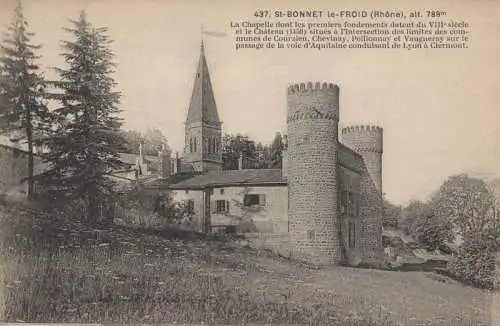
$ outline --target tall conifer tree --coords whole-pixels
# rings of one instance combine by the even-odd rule
[[[120,132],[121,123],[119,106],[120,93],[114,90],[116,84],[112,77],[114,64],[113,62],[114,54],[110,48],[111,41],[106,34],[107,28],[95,28],[88,22],[85,12],[82,11],[78,20],[71,20],[73,27],[64,29],[72,35],[73,40],[63,42],[64,51],[63,56],[67,65],[66,69],[56,69],[60,78],[54,85],[57,91],[51,95],[62,105],[54,110],[55,122],[55,130],[45,143],[50,150],[47,159],[51,167],[42,175],[43,183],[57,190],[57,194],[73,198],[80,198],[85,200],[88,216],[94,219],[98,214],[98,203],[113,192],[113,183],[109,177],[113,172],[122,168],[124,164],[119,160],[118,152],[124,150],[124,140]]]
[[[28,150],[28,197],[32,197],[34,190],[34,145],[40,135],[47,126],[48,110],[44,100],[44,82],[43,77],[36,62],[39,58],[35,53],[41,46],[32,44],[30,40],[35,34],[27,31],[28,25],[24,17],[20,1],[14,12],[14,19],[8,26],[1,47],[2,53],[0,57],[0,100],[1,132],[10,136],[12,141],[18,143],[22,142],[27,144]]]

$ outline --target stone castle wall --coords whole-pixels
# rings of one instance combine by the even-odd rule
[[[382,188],[382,164],[383,142],[383,129],[376,126],[353,126],[342,129],[342,139],[343,143],[361,156],[364,163],[361,173],[360,194],[359,231],[359,237],[360,255],[363,261],[371,263],[375,263],[379,260],[382,253],[382,219],[383,211]]]
[[[383,142],[383,128],[376,126],[350,126],[342,129],[341,135],[343,144],[362,156],[366,167],[378,191],[382,194],[382,164]]]
[[[309,83],[290,86],[288,90],[288,107],[287,118],[288,140],[288,173],[289,201],[288,214],[290,229],[291,258],[318,264],[335,264],[341,260],[339,229],[337,214],[337,153],[339,109],[339,89],[337,85],[331,84]]]

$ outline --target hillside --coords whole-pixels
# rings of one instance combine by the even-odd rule
[[[22,217],[27,223],[2,234],[3,245],[2,286],[2,320],[9,321],[43,322],[188,323],[249,323],[373,325],[488,325],[490,311],[488,293],[420,272],[393,272],[337,267],[318,269],[295,263],[245,247],[230,239],[212,238],[193,233],[176,231],[155,232],[142,230],[132,230],[104,224],[97,227],[89,227],[82,223],[70,223],[45,214],[21,212],[15,207],[1,209],[2,224],[10,227]],[[22,230],[37,235],[37,254]]]

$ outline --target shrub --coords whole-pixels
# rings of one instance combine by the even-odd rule
[[[419,243],[428,247],[428,249],[433,250],[437,249],[444,245],[446,242],[450,242],[454,240],[454,235],[452,230],[453,226],[450,221],[442,217],[436,215],[430,210],[417,218],[414,222],[411,228],[411,234]]]
[[[488,239],[485,236],[473,238],[471,237],[466,239],[459,249],[457,254],[448,264],[447,268],[450,275],[459,281],[482,288],[492,289],[495,285],[495,253],[494,248]]]

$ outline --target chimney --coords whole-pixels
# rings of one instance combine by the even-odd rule
[[[165,179],[169,178],[171,170],[171,152],[167,145],[166,144],[162,144],[162,148],[160,152],[159,151],[160,161],[160,178]]]
[[[285,178],[287,177],[288,159],[288,144],[287,137],[286,134],[283,138],[282,160],[282,177]]]
[[[143,150],[143,145],[141,142],[139,145],[139,164],[142,165],[143,165],[144,161]]]
[[[242,170],[243,168],[243,154],[241,151],[238,159],[238,170]]]

